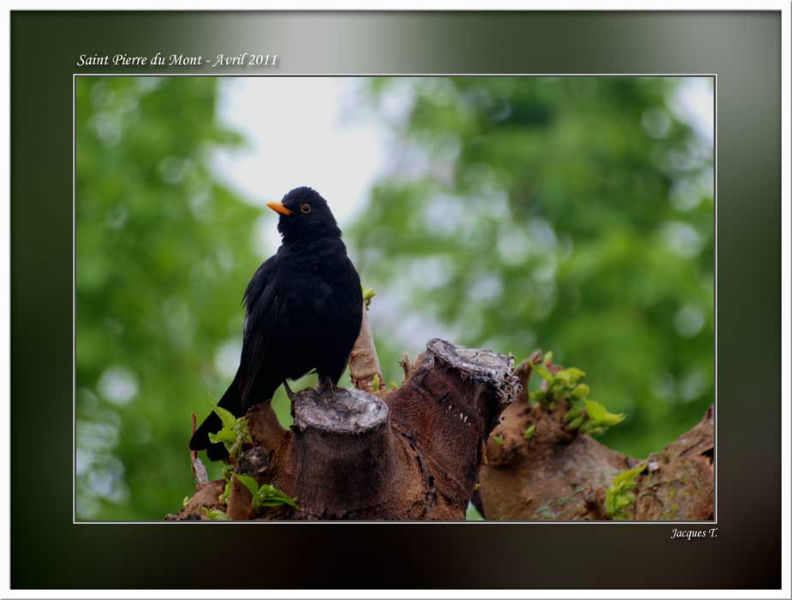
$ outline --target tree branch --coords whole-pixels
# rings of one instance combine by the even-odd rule
[[[502,409],[515,399],[522,387],[512,373],[512,358],[487,351],[463,349],[441,340],[431,340],[411,369],[400,389],[373,394],[360,390],[307,389],[296,394],[292,408],[295,423],[288,432],[279,427],[269,404],[259,405],[247,412],[248,427],[253,443],[247,446],[235,462],[234,473],[253,477],[259,486],[271,484],[297,500],[300,509],[253,510],[251,492],[234,477],[225,511],[233,519],[272,519],[439,520],[463,520],[475,486],[482,445]],[[175,519],[207,518],[204,506],[192,499]],[[223,491],[225,483],[212,482],[198,492],[205,501],[204,488]]]
[[[257,405],[246,414],[251,440],[232,464],[234,473],[252,478],[245,484],[237,478],[198,484],[198,491],[178,514],[167,517],[179,520],[217,518],[273,520],[351,519],[356,520],[463,520],[468,502],[472,500],[488,520],[707,520],[713,518],[714,482],[713,472],[714,426],[712,408],[701,423],[662,450],[642,461],[611,450],[581,431],[568,414],[572,402],[569,395],[531,403],[525,393],[532,373],[539,372],[546,380],[563,378],[562,367],[545,362],[538,351],[514,370],[512,358],[484,350],[465,349],[434,338],[414,363],[404,358],[405,379],[400,389],[375,391],[307,389],[296,394],[292,408],[295,423],[288,431],[281,427],[269,403]],[[249,481],[258,486],[272,485],[297,501],[297,510],[287,505],[255,507]],[[370,357],[374,347],[369,334],[363,346]]]
[[[714,475],[712,462],[714,443],[713,411],[709,409],[699,424],[660,452],[651,455],[644,461],[623,455],[606,447],[591,437],[569,429],[565,416],[569,406],[568,402],[557,402],[554,410],[542,405],[532,405],[524,395],[505,410],[487,442],[487,462],[480,469],[480,492],[476,499],[477,507],[487,520],[551,520],[556,521],[618,519],[657,520],[708,520],[713,518],[714,494]],[[527,385],[533,363],[537,362],[535,356],[516,368],[515,373]],[[626,485],[613,482],[622,473],[621,480],[632,479]],[[614,510],[614,504],[625,504],[620,510]],[[525,434],[532,427],[531,436]]]
[[[376,376],[380,384],[385,385],[374,342],[373,334],[368,316],[368,306],[364,303],[360,333],[350,354],[349,361],[349,369],[352,382],[355,387],[367,391],[372,391],[372,383]]]

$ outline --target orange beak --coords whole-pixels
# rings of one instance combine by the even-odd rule
[[[293,212],[285,207],[282,203],[274,202],[268,202],[267,207],[280,214],[288,216],[293,214]]]

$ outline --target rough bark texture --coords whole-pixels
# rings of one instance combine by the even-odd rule
[[[294,396],[292,407],[294,426],[284,430],[269,403],[257,405],[246,414],[251,440],[233,462],[234,473],[253,477],[259,485],[271,484],[297,500],[298,510],[287,506],[253,508],[251,491],[233,476],[227,500],[219,498],[226,488],[225,480],[209,481],[197,453],[190,456],[197,491],[178,514],[167,516],[171,520],[191,520],[223,517],[235,520],[306,520],[329,519],[370,520],[463,520],[470,499],[487,520],[553,521],[621,519],[656,520],[712,520],[714,497],[714,422],[711,408],[701,423],[662,450],[642,461],[613,451],[587,435],[570,430],[565,415],[571,404],[564,398],[543,404],[530,404],[526,392],[532,372],[543,360],[540,351],[512,371],[512,358],[488,351],[460,348],[442,340],[432,340],[413,365],[406,354],[401,362],[406,377],[398,390],[382,390],[375,382],[382,379],[370,329],[366,324],[350,359],[351,376],[358,390],[305,389]],[[632,470],[629,487],[619,493],[630,502],[613,512],[614,482]],[[562,367],[544,363],[554,375]]]
[[[634,518],[638,520],[712,520],[714,516],[714,409],[710,407],[699,424],[666,447],[662,452],[650,455],[646,470],[638,480],[635,492],[636,498]]]
[[[191,467],[196,486],[196,490],[198,490],[209,482],[208,474],[205,467],[198,456],[198,452],[194,451],[190,451]],[[196,428],[196,417],[195,413],[192,413],[192,432],[194,435]]]
[[[359,389],[363,389],[367,391],[372,391],[372,383],[375,377],[383,384],[383,376],[374,344],[373,335],[368,316],[368,307],[364,304],[360,333],[350,354],[349,361],[349,367],[352,383]]]
[[[287,431],[280,427],[269,404],[258,405],[248,412],[248,429],[253,440],[235,461],[234,472],[254,477],[259,484],[272,484],[298,501],[299,510],[282,507],[257,511],[251,505],[252,494],[238,479],[233,478],[227,506],[216,499],[225,487],[224,481],[205,483],[174,519],[207,519],[205,508],[224,509],[231,519],[463,520],[475,487],[482,446],[502,410],[518,396],[522,386],[512,372],[512,358],[482,350],[468,350],[435,338],[412,366],[407,360],[405,380],[399,390],[379,391],[306,389],[296,395],[293,402],[294,425]]]
[[[701,423],[662,450],[643,461],[625,456],[606,447],[588,435],[570,431],[563,417],[570,406],[565,402],[557,402],[554,409],[529,403],[525,395],[506,408],[486,444],[486,460],[480,469],[480,490],[474,501],[487,520],[547,521],[600,520],[615,517],[606,510],[608,490],[619,473],[642,466],[634,481],[635,487],[629,492],[634,499],[619,516],[620,519],[655,520],[712,520],[714,504],[714,474],[713,470],[714,428],[712,407],[707,411]],[[526,386],[532,367],[529,361],[520,365],[515,373]],[[532,425],[536,427],[530,439],[525,439],[524,433]]]

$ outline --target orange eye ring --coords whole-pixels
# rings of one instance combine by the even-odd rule
[[[300,212],[303,214],[309,214],[312,210],[312,206],[308,203],[302,203],[300,207]]]

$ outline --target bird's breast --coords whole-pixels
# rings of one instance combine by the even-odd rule
[[[344,254],[339,260],[332,257],[316,256],[293,262],[282,273],[283,277],[284,307],[292,320],[291,326],[298,330],[311,330],[321,326],[324,327],[337,321],[346,319],[356,311],[355,298],[361,294],[357,277],[350,275],[350,263]]]

